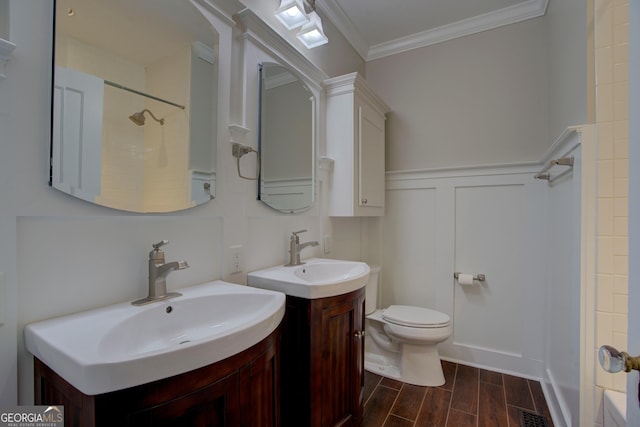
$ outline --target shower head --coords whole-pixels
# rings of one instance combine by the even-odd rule
[[[145,118],[142,112],[137,112],[130,116],[129,115],[129,119],[134,123],[139,126],[143,126],[145,123]]]
[[[145,123],[146,117],[145,119],[144,113],[147,112],[151,115],[151,117],[162,125],[164,124],[164,119],[162,118],[159,119],[155,117],[155,116],[150,110],[146,109],[143,110],[135,113],[128,117],[135,124],[139,126],[143,126]]]

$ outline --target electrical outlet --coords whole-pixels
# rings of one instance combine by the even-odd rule
[[[230,274],[234,274],[239,273],[243,271],[243,262],[242,251],[243,245],[235,245],[229,247],[230,253],[230,266],[231,264]]]
[[[333,241],[332,236],[327,234],[323,236],[323,240],[324,254],[328,254],[331,252],[332,248]]]

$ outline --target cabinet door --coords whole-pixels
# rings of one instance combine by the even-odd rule
[[[355,314],[356,324],[354,330],[354,334],[356,353],[355,351],[353,366],[355,366],[354,381],[355,388],[352,395],[355,407],[358,408],[358,426],[362,420],[362,411],[364,404],[364,390],[365,370],[364,366],[365,362],[364,327],[366,307],[365,306],[365,294],[363,291],[354,302],[356,310]]]
[[[324,308],[322,314],[322,328],[325,334],[322,347],[321,369],[322,373],[322,426],[356,426],[360,424],[361,416],[361,409],[360,398],[362,385],[361,358],[361,340],[358,335],[362,330],[362,303],[364,295],[357,299],[343,302]]]
[[[93,427],[96,425],[94,412],[95,406],[95,400],[93,396],[84,395],[67,382],[36,357],[34,357],[34,405],[60,405],[64,406],[64,427],[71,427],[79,426],[86,427]]]
[[[384,207],[385,199],[385,117],[379,114],[370,106],[362,101],[358,108],[359,137],[358,144],[359,174],[358,178],[359,186],[359,198],[358,203],[360,207]]]
[[[279,397],[280,393],[279,380],[279,354],[278,343],[277,341],[259,356],[240,370],[240,415],[242,427],[275,427],[280,425]]]
[[[240,425],[239,415],[240,411],[238,396],[239,391],[238,384],[238,374],[234,373],[208,386],[183,396],[133,414],[129,418],[126,425],[140,427],[172,427],[179,426],[202,427],[228,427]]]

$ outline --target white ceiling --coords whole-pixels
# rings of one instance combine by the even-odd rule
[[[321,14],[331,20],[364,59],[369,60],[479,32],[543,15],[546,10],[548,0],[316,0],[316,6]]]

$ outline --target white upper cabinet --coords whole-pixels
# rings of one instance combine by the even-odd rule
[[[369,87],[364,79],[357,72],[346,75],[325,80],[327,133],[327,156],[334,159],[333,178],[329,193],[329,216],[384,216],[385,189],[385,116],[389,108]]]

